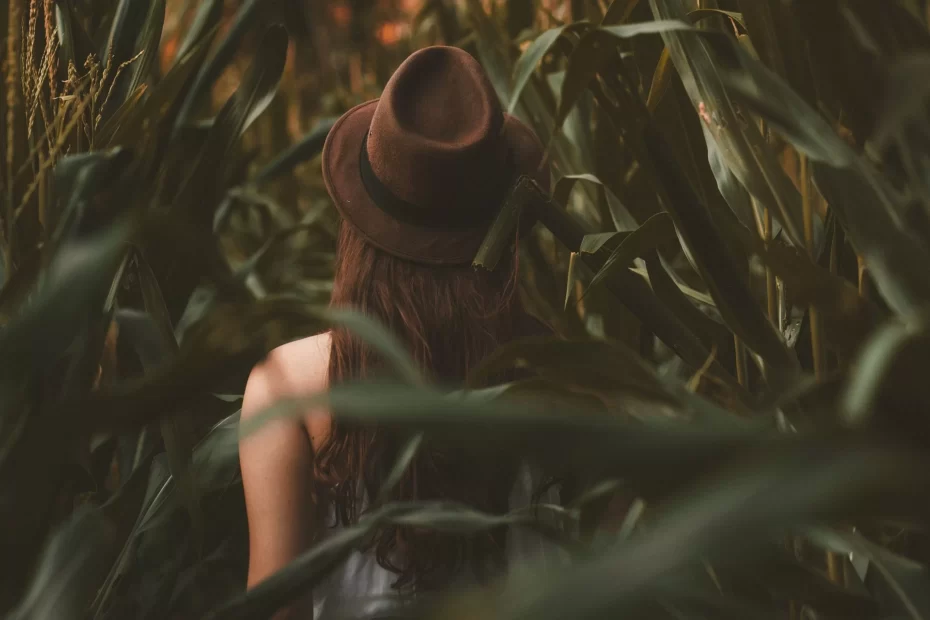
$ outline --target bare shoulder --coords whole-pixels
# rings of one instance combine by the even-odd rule
[[[270,352],[262,362],[255,366],[250,374],[246,388],[243,405],[243,416],[248,416],[269,405],[281,398],[312,394],[326,388],[331,341],[329,332],[325,332],[320,334],[294,341],[278,347]]]

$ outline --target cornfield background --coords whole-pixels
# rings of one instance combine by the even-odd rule
[[[571,563],[514,575],[486,591],[450,593],[411,609],[418,618],[930,618],[930,394],[922,384],[930,370],[930,32],[927,0],[469,0],[289,2],[282,0],[7,0],[0,22],[4,34],[0,174],[0,610],[10,618],[268,618],[384,523],[395,522],[462,532],[502,525],[543,528],[567,549]],[[482,61],[505,107],[534,127],[552,157],[553,188],[518,185],[506,209],[533,208],[541,221],[521,248],[521,297],[562,337],[511,343],[483,363],[468,384],[500,368],[523,365],[536,377],[491,389],[456,391],[424,386],[401,346],[363,315],[327,310],[337,218],[322,186],[317,155],[335,116],[377,93],[398,63],[416,47],[439,43],[464,47]],[[339,414],[425,433],[453,433],[480,458],[490,450],[510,450],[553,472],[569,473],[561,506],[538,505],[547,521],[528,514],[488,515],[445,503],[384,504],[343,536],[321,543],[260,587],[244,593],[247,538],[236,450],[239,403],[248,369],[277,344],[327,328],[333,322],[345,323],[389,356],[397,372],[390,381],[350,385],[273,408],[254,424],[325,398]],[[494,231],[485,248],[499,248],[506,231]]]

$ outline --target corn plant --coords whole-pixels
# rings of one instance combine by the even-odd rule
[[[930,296],[925,70],[930,43],[926,2],[622,0],[566,3],[561,13],[521,0],[501,4],[424,2],[414,37],[465,46],[483,62],[505,107],[532,125],[547,147],[556,182],[544,189],[524,179],[518,182],[475,263],[486,268],[509,242],[515,212],[530,208],[540,223],[521,249],[521,292],[528,307],[562,335],[505,344],[456,389],[426,385],[401,345],[365,316],[323,310],[333,248],[333,211],[318,195],[300,211],[279,199],[295,165],[316,157],[332,120],[326,118],[279,155],[252,162],[249,152],[285,71],[287,3],[242,2],[225,22],[222,1],[196,3],[166,71],[161,64],[165,3],[125,1],[84,13],[68,2],[10,0],[4,26],[2,225],[0,470],[3,576],[0,606],[14,618],[267,617],[317,582],[376,529],[390,523],[466,533],[506,525],[542,530],[565,550],[557,565],[530,564],[489,589],[426,596],[408,611],[416,617],[549,618],[929,618],[925,500],[926,431],[919,385],[928,353],[925,307]],[[562,501],[498,516],[443,502],[376,503],[358,524],[328,537],[257,588],[244,592],[245,527],[236,461],[236,439],[275,417],[293,416],[326,402],[337,416],[458,440],[478,458],[505,449],[562,478]],[[395,381],[351,384],[280,404],[240,427],[236,411],[245,373],[270,347],[335,321],[357,331],[390,360]],[[485,377],[515,365],[532,370],[530,379],[475,390]],[[245,65],[235,93],[213,106],[211,94],[221,75]],[[280,277],[282,262],[294,260],[307,272]]]

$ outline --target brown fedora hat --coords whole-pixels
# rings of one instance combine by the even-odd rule
[[[421,263],[443,265],[470,264],[513,182],[521,175],[531,176],[548,190],[548,166],[542,165],[543,148],[531,130],[519,120],[503,112],[489,80],[480,64],[462,49],[438,46],[419,50],[407,58],[389,80],[380,98],[349,109],[332,127],[323,150],[322,167],[326,188],[342,216],[371,244],[395,256]]]

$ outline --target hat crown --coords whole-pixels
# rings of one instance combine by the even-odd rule
[[[458,48],[435,47],[422,50],[411,55],[392,77],[385,89],[380,107],[373,120],[373,127],[386,122],[396,124],[396,128],[406,133],[409,139],[420,139],[441,148],[466,149],[489,139],[499,132],[503,116],[495,94],[483,70],[474,58]]]
[[[490,192],[497,192],[500,185],[495,178],[506,172],[506,153],[500,137],[504,116],[493,88],[484,70],[472,56],[458,48],[438,46],[419,50],[402,63],[387,84],[373,116],[366,147],[372,170],[378,178],[393,194],[415,206],[425,209],[482,208],[478,203],[494,199]]]
[[[432,46],[412,54],[394,73],[380,98],[357,105],[340,117],[328,133],[322,155],[323,180],[337,210],[368,243],[393,256],[422,264],[462,266],[472,262],[513,181],[526,174],[548,189],[550,179],[542,145],[528,126],[502,110],[490,81],[477,60],[458,48]],[[520,230],[525,232],[532,223],[531,213],[520,219]]]

